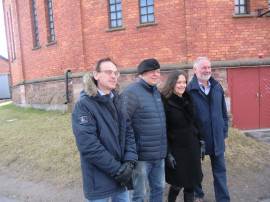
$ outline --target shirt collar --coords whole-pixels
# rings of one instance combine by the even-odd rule
[[[105,94],[100,90],[97,88],[98,93],[102,96],[107,95]],[[114,95],[111,90],[110,95],[111,100],[114,96]]]
[[[204,86],[198,79],[198,83],[200,87],[204,87]],[[210,81],[208,79],[207,86],[208,87],[212,86],[211,85]]]

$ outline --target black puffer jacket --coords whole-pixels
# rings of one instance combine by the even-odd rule
[[[128,113],[131,119],[132,127],[134,131],[137,148],[138,157],[140,161],[157,160],[162,159],[166,157],[167,151],[166,121],[163,105],[160,93],[158,89],[149,86],[144,80],[140,78],[136,83],[132,84],[123,90],[122,94],[125,100],[128,107]]]

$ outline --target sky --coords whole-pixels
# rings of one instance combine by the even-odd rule
[[[4,20],[3,9],[2,5],[2,1],[0,0],[0,55],[6,57],[4,58],[8,58],[7,50],[6,39],[5,33]]]

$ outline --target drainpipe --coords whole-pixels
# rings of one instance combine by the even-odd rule
[[[69,101],[69,95],[68,82],[68,73],[72,71],[70,69],[66,71],[65,77],[66,91],[66,100],[65,104],[67,104]]]

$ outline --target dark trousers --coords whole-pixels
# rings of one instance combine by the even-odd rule
[[[214,186],[216,201],[219,202],[229,202],[230,200],[229,192],[228,189],[227,184],[226,169],[225,162],[224,153],[221,154],[217,156],[213,155],[210,155],[211,164],[212,168],[212,172],[214,180]],[[202,189],[202,185],[200,184],[199,184],[195,186],[195,198],[199,198],[203,199],[204,197],[204,193]]]

